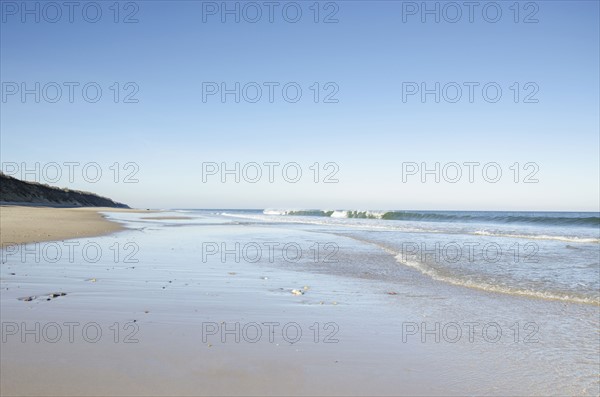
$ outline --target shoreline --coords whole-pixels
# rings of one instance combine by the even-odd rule
[[[5,327],[0,364],[0,395],[17,395],[411,395],[491,395],[586,395],[597,388],[595,361],[581,361],[579,357],[597,357],[597,346],[591,342],[597,328],[597,307],[489,293],[438,282],[409,267],[399,266],[395,256],[376,246],[352,238],[352,233],[341,234],[327,226],[305,228],[294,224],[242,223],[211,213],[189,213],[190,220],[167,211],[158,216],[149,216],[143,211],[130,215],[126,210],[106,216],[123,226],[123,232],[95,239],[99,254],[87,254],[82,240],[69,255],[23,255],[23,251],[9,252],[0,269],[0,308]],[[338,247],[334,265],[313,258],[303,262],[285,256],[284,244],[292,242],[308,253],[315,243],[328,242]],[[263,261],[255,261],[252,253],[232,255],[234,245],[263,241],[281,249],[261,249]],[[201,242],[212,242],[229,256],[203,252]],[[104,209],[86,208],[73,211],[101,216]]]
[[[107,207],[66,207],[1,203],[0,208],[0,249],[10,245],[54,241],[76,238],[102,236],[127,229],[119,223],[107,219],[101,212],[117,212],[152,213],[156,211]]]

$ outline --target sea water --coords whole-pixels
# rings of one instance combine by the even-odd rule
[[[272,369],[286,370],[300,394],[320,394],[327,386],[342,394],[513,395],[599,395],[599,254],[598,213],[539,213],[379,211],[199,210],[180,209],[159,214],[131,213],[105,213],[129,229],[112,235],[43,244],[37,256],[33,244],[21,249],[25,255],[3,251],[0,281],[2,322],[31,327],[35,324],[94,323],[101,325],[107,343],[22,343],[18,335],[6,335],[1,357],[5,392],[47,387],[35,382],[16,383],[24,371],[39,373],[52,367],[53,377],[76,393],[93,386],[99,393],[138,391],[152,392],[163,386],[170,394],[220,393],[226,385],[217,377],[204,377],[216,362],[230,356],[242,383],[257,395],[268,390],[289,393],[289,384]],[[221,343],[219,338],[203,343],[203,324],[280,322],[299,324],[305,339],[293,344],[280,338],[275,341]],[[120,339],[136,331],[137,344],[113,344],[115,324],[134,328],[121,329]],[[138,389],[127,389],[131,383],[108,382],[114,369],[130,374]],[[54,249],[68,243],[75,253],[57,258]],[[80,357],[95,356],[96,371],[89,371]],[[251,389],[255,375],[264,380],[266,389]],[[322,339],[334,331],[334,344],[325,344]],[[81,384],[67,382],[76,371]],[[53,298],[47,295],[58,292],[67,294]],[[336,376],[346,380],[331,383]],[[94,247],[104,253],[97,257]]]

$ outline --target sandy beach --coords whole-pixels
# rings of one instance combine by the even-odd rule
[[[425,397],[600,396],[600,5],[600,0],[544,1],[198,1],[0,1],[0,396],[320,396],[420,396]]]
[[[4,247],[10,244],[19,244],[49,241],[55,241],[67,239],[98,236],[124,230],[120,224],[107,220],[100,212],[104,211],[119,212],[152,212],[143,210],[93,207],[67,208],[15,205],[0,205],[0,246]]]
[[[97,234],[123,226],[121,232],[74,239],[60,243],[42,242],[36,254],[22,249],[3,250],[0,278],[0,301],[2,317],[1,395],[482,395],[594,395],[598,384],[595,375],[597,347],[593,343],[597,328],[597,306],[492,293],[441,283],[397,262],[393,255],[360,237],[378,238],[379,232],[346,230],[318,224],[273,223],[199,211],[166,211],[160,216],[146,217],[141,211],[61,209],[75,223],[84,218],[99,223]],[[336,245],[335,263],[311,256],[315,243]],[[293,250],[281,250],[288,243],[304,251],[303,260],[295,260]]]

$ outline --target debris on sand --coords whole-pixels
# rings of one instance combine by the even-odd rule
[[[35,300],[39,298],[46,301],[50,301],[55,298],[63,296],[66,296],[67,294],[63,292],[57,292],[55,293],[51,293],[46,295],[36,296],[28,296],[20,298],[18,298],[18,300],[28,302]]]

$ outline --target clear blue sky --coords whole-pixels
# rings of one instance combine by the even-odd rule
[[[5,95],[11,83],[21,84],[78,82],[73,103],[69,103],[67,87],[57,104],[9,94],[1,104],[1,163],[96,162],[104,169],[101,181],[89,184],[77,173],[73,184],[65,177],[55,185],[93,191],[138,207],[237,208],[483,209],[492,210],[599,210],[599,68],[599,1],[558,1],[520,2],[519,23],[514,23],[513,1],[499,2],[503,14],[497,23],[487,22],[482,15],[483,1],[474,11],[474,21],[469,23],[467,7],[458,23],[434,22],[434,16],[403,15],[412,5],[401,1],[339,1],[332,5],[320,2],[319,23],[314,23],[313,1],[298,3],[303,12],[299,23],[289,23],[282,16],[283,1],[278,3],[270,23],[266,5],[258,23],[234,22],[234,16],[203,15],[213,5],[199,1],[135,1],[138,10],[122,1],[118,24],[114,22],[113,1],[101,2],[102,16],[96,24],[82,18],[83,2],[74,12],[74,23],[69,23],[67,9],[55,24],[43,19],[54,19],[54,9],[40,10],[40,22],[23,12],[21,2],[2,2],[1,45],[1,78]],[[277,173],[273,184],[264,177],[259,183],[221,183],[216,175],[202,182],[202,162],[262,162],[299,163],[304,173],[300,183],[290,184]],[[470,161],[501,164],[503,179],[493,185],[477,174],[473,184],[465,176],[457,183],[422,183],[417,176],[402,182],[402,162],[461,163]],[[218,95],[202,99],[203,82],[225,82],[230,86],[252,82],[298,82],[304,93],[297,103],[286,103],[277,87],[273,104],[268,101],[266,87],[259,103],[235,102],[231,94],[223,104]],[[418,95],[402,98],[403,82],[449,83],[477,82],[473,104],[468,101],[466,87],[458,103],[435,103],[431,94],[423,104]],[[334,162],[340,167],[335,184],[313,183],[310,164]],[[134,162],[139,166],[135,184],[114,183],[109,166]],[[537,184],[514,183],[511,164],[537,163]],[[81,85],[95,81],[104,91],[97,103],[87,103],[81,95]],[[485,102],[480,87],[494,81],[504,90],[497,103]],[[336,84],[338,103],[323,103],[324,83]],[[138,103],[123,103],[126,82],[136,83]],[[527,82],[535,84],[538,103],[524,103]],[[119,103],[113,103],[112,83],[121,82]],[[319,103],[314,103],[311,85],[321,82]],[[514,103],[513,83],[520,82],[520,101]],[[322,23],[322,19],[334,11],[338,23]],[[132,11],[138,23],[121,23]],[[538,23],[522,23],[531,13]],[[294,9],[288,9],[288,19],[294,17]],[[521,180],[530,172],[522,169]],[[448,19],[455,13],[447,7]]]

